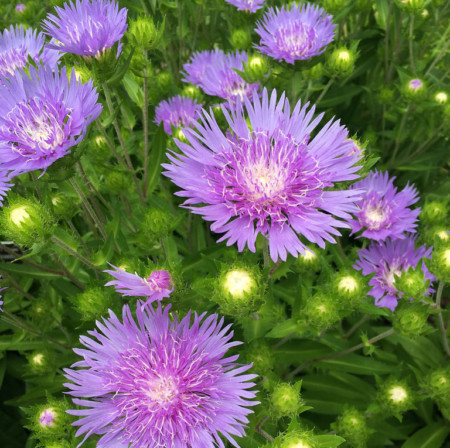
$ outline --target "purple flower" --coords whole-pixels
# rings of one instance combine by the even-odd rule
[[[431,254],[432,248],[428,248],[424,245],[415,250],[415,238],[409,234],[405,239],[387,240],[381,243],[374,242],[367,248],[359,251],[359,259],[354,266],[355,269],[362,270],[363,275],[375,274],[368,283],[373,287],[368,294],[375,298],[375,305],[379,307],[389,307],[392,311],[396,308],[398,300],[402,298],[403,292],[398,290],[395,286],[395,275],[400,275],[403,271],[407,271],[410,267],[415,268],[422,258],[431,258]],[[429,271],[422,260],[422,269],[425,278],[433,282],[435,278]],[[429,287],[427,294],[431,294],[434,290]]]
[[[79,340],[87,348],[73,350],[84,359],[71,366],[81,368],[76,370],[66,369],[66,376],[72,383],[65,384],[70,390],[74,403],[87,409],[68,411],[82,418],[73,424],[80,426],[77,435],[86,434],[85,439],[92,434],[102,435],[96,447],[102,448],[117,446],[143,448],[210,448],[214,446],[224,447],[220,434],[236,447],[233,436],[243,437],[247,416],[251,411],[246,407],[256,405],[255,392],[248,390],[255,385],[251,381],[257,375],[243,374],[252,366],[237,364],[238,355],[226,356],[227,350],[241,343],[231,341],[233,333],[230,329],[231,325],[223,326],[223,318],[219,320],[217,315],[195,314],[192,319],[191,312],[180,321],[169,313],[170,305],[163,310],[159,304],[156,311],[149,306],[138,306],[136,323],[128,306],[123,307],[123,324],[111,311],[104,323],[97,322],[98,330],[90,332],[91,338],[84,336]]]
[[[49,68],[56,69],[60,55],[61,54],[45,45],[45,37],[43,33],[39,33],[35,30],[31,29],[24,30],[22,25],[14,27],[11,25],[10,29],[5,29],[0,35],[0,77],[8,77],[13,74],[18,69],[26,67],[30,56],[37,64],[41,62]]]
[[[88,125],[99,116],[103,106],[97,102],[97,95],[91,81],[84,84],[77,82],[74,69],[69,78],[64,67],[60,74],[42,67],[37,68],[31,67],[28,75],[21,70],[13,79],[0,79],[0,171],[11,171],[10,176],[41,169],[46,170],[52,163],[69,153],[71,148],[82,140]]]
[[[183,68],[185,71],[183,81],[196,84],[203,89],[206,94],[219,97],[234,102],[238,99],[251,98],[254,91],[258,91],[259,85],[258,83],[249,84],[239,75],[233,69],[243,70],[244,66],[248,59],[247,53],[243,52],[230,53],[226,54],[220,50],[216,50],[212,52],[206,51],[194,54],[190,63],[184,64]]]
[[[415,91],[416,91],[422,88],[423,86],[423,82],[419,79],[414,79],[409,82],[409,88]]]
[[[43,24],[46,33],[59,41],[58,45],[52,48],[58,48],[66,52],[84,56],[98,56],[121,39],[127,28],[127,8],[118,9],[118,3],[108,0],[77,0],[75,5],[72,1],[64,4],[63,8],[55,7],[56,15],[50,14]]]
[[[56,413],[55,412],[52,408],[47,408],[49,409],[45,409],[40,415],[39,418],[39,422],[41,426],[46,427],[50,427],[54,426],[54,421],[56,417]]]
[[[17,4],[15,9],[17,13],[21,13],[22,12],[26,9],[26,5],[24,4]]]
[[[359,203],[360,211],[354,215],[358,218],[349,221],[352,228],[352,234],[364,229],[361,236],[379,241],[384,240],[389,237],[393,239],[400,238],[404,238],[404,232],[414,232],[417,225],[417,219],[421,209],[419,208],[412,210],[408,207],[417,202],[419,198],[416,189],[408,184],[402,191],[397,192],[397,188],[393,184],[395,177],[389,179],[389,174],[376,171],[371,171],[366,178],[354,184],[351,188],[359,189],[365,191],[361,200]]]
[[[279,61],[283,60],[292,64],[297,60],[305,60],[324,52],[325,48],[333,39],[335,26],[332,22],[332,16],[327,14],[323,9],[315,5],[301,3],[297,4],[293,3],[291,7],[287,6],[280,8],[270,8],[264,15],[263,20],[257,23],[256,33],[260,35],[261,39],[259,51],[268,55]]]
[[[3,203],[3,201],[6,196],[7,191],[9,191],[12,186],[9,182],[10,178],[5,170],[5,172],[0,171],[0,207]]]
[[[260,233],[268,239],[271,257],[275,262],[279,257],[285,261],[288,252],[295,256],[308,250],[298,237],[297,233],[323,248],[326,241],[335,242],[333,235],[341,235],[335,227],[350,227],[346,223],[336,218],[351,219],[350,213],[358,211],[354,202],[360,199],[358,190],[336,190],[340,182],[358,179],[356,162],[361,158],[359,154],[349,154],[353,143],[347,139],[348,130],[332,119],[311,138],[313,132],[324,114],[313,119],[315,107],[308,110],[308,104],[302,107],[299,101],[291,114],[289,103],[283,94],[277,103],[277,95],[274,90],[270,97],[265,89],[261,101],[255,92],[252,103],[245,98],[246,118],[242,104],[239,100],[235,111],[228,112],[223,105],[222,109],[230,128],[225,136],[213,116],[204,111],[201,121],[195,124],[195,130],[185,129],[184,133],[189,143],[177,142],[181,155],[172,152],[168,156],[172,163],[163,165],[167,171],[163,173],[182,189],[177,195],[187,198],[184,205],[213,223],[210,228],[216,232],[225,234],[219,241],[227,240],[227,246],[237,242],[239,252],[247,245],[254,253],[256,236]],[[204,204],[200,207],[192,207],[196,204]]]
[[[174,289],[169,271],[161,270],[156,270],[147,278],[143,278],[135,274],[130,274],[115,266],[111,265],[116,271],[109,270],[103,271],[118,279],[109,282],[104,286],[114,286],[116,291],[126,296],[133,296],[148,297],[148,303],[152,303],[154,301],[159,301],[170,296]]]
[[[243,11],[247,11],[251,13],[255,13],[256,11],[264,6],[264,1],[266,0],[224,0],[228,3],[232,5],[237,7],[237,9]]]
[[[181,125],[188,127],[191,123],[191,121],[197,119],[201,110],[201,105],[194,100],[188,97],[176,96],[167,100],[161,101],[155,110],[155,123],[159,124],[163,121],[165,133],[172,135],[172,126],[177,127]]]

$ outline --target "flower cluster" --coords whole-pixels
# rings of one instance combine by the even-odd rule
[[[256,12],[256,11],[264,6],[264,4],[265,0],[224,0],[228,3],[236,7],[238,10],[245,11],[252,13]]]
[[[254,92],[258,90],[259,86],[257,83],[248,84],[235,70],[243,70],[248,60],[248,56],[246,52],[239,52],[226,54],[220,50],[204,51],[193,54],[189,63],[184,64],[184,76],[183,81],[195,84],[202,88],[206,94],[219,97],[233,102],[247,98],[251,98]]]
[[[354,180],[360,177],[356,173],[360,167],[356,165],[361,156],[350,151],[353,144],[348,138],[348,130],[336,121],[331,120],[311,139],[311,135],[324,114],[313,119],[315,109],[297,103],[291,115],[289,103],[284,94],[277,100],[276,90],[270,94],[264,89],[262,100],[255,92],[252,103],[244,97],[244,105],[239,101],[234,112],[228,112],[226,108],[221,108],[230,128],[225,135],[217,125],[215,118],[204,111],[200,123],[195,124],[195,130],[185,130],[188,143],[176,143],[183,154],[167,154],[172,163],[163,165],[166,169],[165,175],[182,189],[177,195],[188,198],[184,205],[213,223],[210,230],[226,234],[218,241],[227,240],[228,246],[237,242],[239,252],[247,245],[251,251],[255,251],[255,241],[259,233],[268,238],[271,258],[276,261],[280,258],[285,261],[288,252],[295,256],[308,250],[298,237],[297,233],[323,248],[326,241],[335,242],[333,235],[339,235],[336,227],[348,227],[347,223],[337,218],[350,219],[350,213],[358,210],[354,202],[360,199],[360,190],[330,190],[340,182]],[[207,204],[200,207],[193,207],[197,204]]]

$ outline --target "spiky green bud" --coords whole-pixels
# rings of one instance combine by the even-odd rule
[[[230,38],[230,42],[233,48],[237,50],[244,50],[248,48],[251,44],[251,38],[250,34],[247,29],[237,28],[239,29],[234,29],[232,33]]]
[[[305,409],[300,393],[301,387],[301,381],[299,381],[293,385],[288,383],[280,383],[275,386],[271,394],[270,399],[271,409],[275,417],[279,418],[289,416],[293,417],[297,415]]]
[[[431,327],[426,323],[430,314],[430,310],[428,306],[420,302],[414,303],[409,302],[401,302],[397,308],[393,316],[393,322],[392,320],[393,328],[399,333],[411,339],[426,333]]]
[[[328,65],[330,70],[333,75],[342,77],[348,75],[353,72],[357,54],[355,50],[351,48],[339,47],[332,52],[328,60]]]
[[[335,423],[330,426],[335,430],[337,434],[345,438],[349,445],[354,448],[365,448],[368,439],[372,431],[368,428],[365,415],[363,413],[352,407],[344,410]]]
[[[147,51],[157,48],[163,35],[164,27],[164,23],[159,27],[156,26],[151,16],[145,15],[147,16],[139,16],[136,20],[132,20],[129,24],[129,27],[127,32],[127,36],[131,44],[136,47],[139,47]]]
[[[406,381],[390,377],[380,385],[377,396],[377,400],[380,407],[383,412],[390,415],[393,415],[400,419],[403,413],[414,408],[415,395]]]
[[[82,293],[81,293],[72,300],[75,309],[80,315],[82,320],[87,321],[94,321],[108,312],[108,310],[112,305],[112,297],[108,289],[97,287],[89,287]]]

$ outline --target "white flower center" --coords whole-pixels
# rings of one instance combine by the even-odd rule
[[[401,386],[395,386],[390,389],[388,393],[391,400],[396,403],[400,403],[405,401],[407,399],[408,395],[406,390]]]
[[[255,281],[246,270],[232,270],[226,274],[224,284],[224,289],[235,298],[241,298],[247,293],[251,292],[255,285]]]

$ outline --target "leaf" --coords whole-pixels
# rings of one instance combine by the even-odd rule
[[[446,426],[443,421],[440,421],[422,428],[413,434],[402,446],[402,448],[440,448],[450,433],[450,427]]]
[[[153,139],[150,151],[149,164],[147,194],[149,196],[153,193],[160,179],[160,175],[162,170],[161,163],[164,156],[164,152],[166,148],[166,134],[163,127],[163,124],[161,124],[158,129]]]
[[[126,74],[123,79],[122,82],[130,98],[138,107],[142,108],[144,104],[144,96],[142,88],[139,85],[129,74]]]
[[[295,319],[287,319],[274,327],[266,336],[266,337],[273,338],[282,338],[289,335],[289,334],[297,332],[298,326],[297,320]]]
[[[317,448],[333,448],[338,446],[345,442],[345,439],[336,435],[319,435],[311,437],[313,442],[314,442],[314,446]]]
[[[53,273],[44,271],[30,265],[22,264],[4,263],[0,263],[0,271],[4,271],[8,273],[14,274],[18,276],[23,276],[42,279],[46,279],[50,280],[53,279],[57,279],[61,277],[60,275]]]
[[[354,354],[348,354],[335,359],[326,360],[316,363],[317,366],[324,368],[358,374],[365,375],[370,375],[391,373],[397,370],[397,366],[386,364],[373,359]]]
[[[345,102],[363,91],[363,89],[361,86],[351,85],[346,85],[344,86],[335,88],[331,90],[325,96],[320,102],[320,106],[324,108],[332,107]]]

